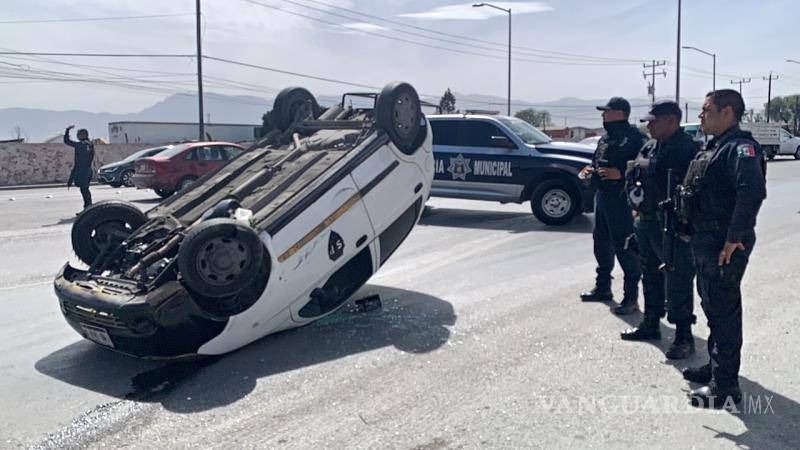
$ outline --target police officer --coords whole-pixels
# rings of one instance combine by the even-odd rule
[[[63,140],[64,144],[68,145],[74,148],[74,163],[68,181],[68,187],[73,184],[79,188],[83,199],[84,209],[92,204],[92,199],[89,187],[93,174],[92,164],[94,159],[95,153],[94,146],[89,139],[89,135],[87,129],[80,129],[77,133],[78,142],[72,141],[69,136],[70,131],[74,126],[73,124],[66,128]]]
[[[722,89],[707,94],[700,117],[704,133],[715,136],[690,164],[686,177],[678,192],[678,212],[687,220],[692,232],[691,240],[697,273],[697,285],[710,330],[708,342],[710,363],[701,367],[684,369],[683,376],[687,380],[708,385],[689,393],[692,404],[705,407],[722,407],[739,403],[742,397],[738,381],[742,341],[742,316],[741,281],[756,240],[754,228],[757,214],[766,195],[765,160],[762,150],[751,134],[739,128],[739,122],[746,108],[741,95],[734,90]]]
[[[644,145],[628,171],[626,188],[629,195],[629,202],[636,212],[634,226],[642,268],[642,282],[645,308],[643,321],[636,327],[620,333],[623,340],[661,340],[660,320],[665,314],[665,304],[668,311],[668,321],[676,325],[675,339],[665,355],[670,359],[684,359],[694,352],[694,341],[690,326],[697,320],[693,314],[693,293],[694,267],[688,239],[675,238],[671,240],[673,261],[666,261],[664,233],[664,215],[658,206],[666,199],[668,186],[675,187],[682,181],[690,163],[699,149],[699,144],[680,129],[682,113],[679,105],[673,101],[661,101],[655,103],[641,122],[646,122],[652,139]],[[672,271],[665,273],[662,269],[670,266]]]
[[[595,288],[580,295],[583,301],[613,301],[611,289],[611,273],[613,269],[615,255],[624,273],[624,296],[622,302],[613,309],[614,313],[621,315],[638,311],[638,285],[641,275],[641,271],[635,248],[635,239],[633,239],[633,219],[624,188],[625,184],[624,175],[628,161],[635,158],[646,139],[640,131],[629,123],[630,103],[622,97],[612,97],[606,105],[596,107],[602,112],[603,122],[607,135],[600,139],[591,166],[586,166],[579,175],[582,179],[589,179],[590,185],[597,189],[595,200],[595,224],[593,232],[594,252],[597,263]]]

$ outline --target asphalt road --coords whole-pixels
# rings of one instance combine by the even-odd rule
[[[745,337],[741,382],[747,398],[739,413],[689,408],[684,393],[689,387],[678,371],[687,362],[673,363],[663,356],[675,330],[664,322],[662,343],[621,342],[618,333],[641,318],[613,316],[605,304],[581,304],[577,294],[592,284],[594,265],[591,249],[592,216],[581,217],[562,229],[538,224],[526,206],[431,198],[432,210],[391,259],[356,297],[379,292],[384,308],[364,314],[350,305],[310,326],[273,335],[215,361],[198,364],[171,364],[148,362],[119,355],[81,339],[62,319],[50,282],[58,268],[73,257],[69,241],[70,224],[81,199],[77,191],[60,188],[0,192],[0,363],[0,447],[165,447],[406,448],[410,449],[555,447],[788,448],[800,447],[800,383],[797,376],[800,341],[800,307],[798,295],[800,161],[780,160],[769,164],[769,196],[760,215],[756,248],[744,282]],[[130,189],[94,188],[95,197],[131,199],[144,208],[155,205],[154,195]],[[704,363],[707,328],[698,303],[699,324],[694,330],[698,352],[688,364]]]

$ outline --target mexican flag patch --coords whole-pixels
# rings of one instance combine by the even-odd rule
[[[737,146],[737,152],[739,157],[756,157],[756,151],[753,145],[749,143],[744,143]]]

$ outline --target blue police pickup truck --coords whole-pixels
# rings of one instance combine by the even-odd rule
[[[531,202],[531,208],[535,218],[548,225],[564,225],[581,213],[594,211],[593,192],[576,176],[582,168],[590,163],[595,149],[581,144],[553,142],[548,136],[523,120],[506,116],[461,114],[428,115],[433,134],[433,149],[435,160],[435,172],[431,196],[515,203]]]

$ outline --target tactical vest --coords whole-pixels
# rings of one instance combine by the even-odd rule
[[[705,187],[706,180],[705,179],[709,164],[716,151],[714,150],[705,150],[698,153],[694,160],[691,161],[682,184],[677,187],[675,202],[675,211],[681,219],[691,222],[700,212],[701,195]]]
[[[654,215],[658,212],[657,185],[657,181],[655,176],[647,176],[645,172],[654,173],[657,160],[654,155],[658,145],[656,141],[652,140],[645,145],[634,161],[629,161],[626,177],[626,189],[630,206],[643,215]]]

